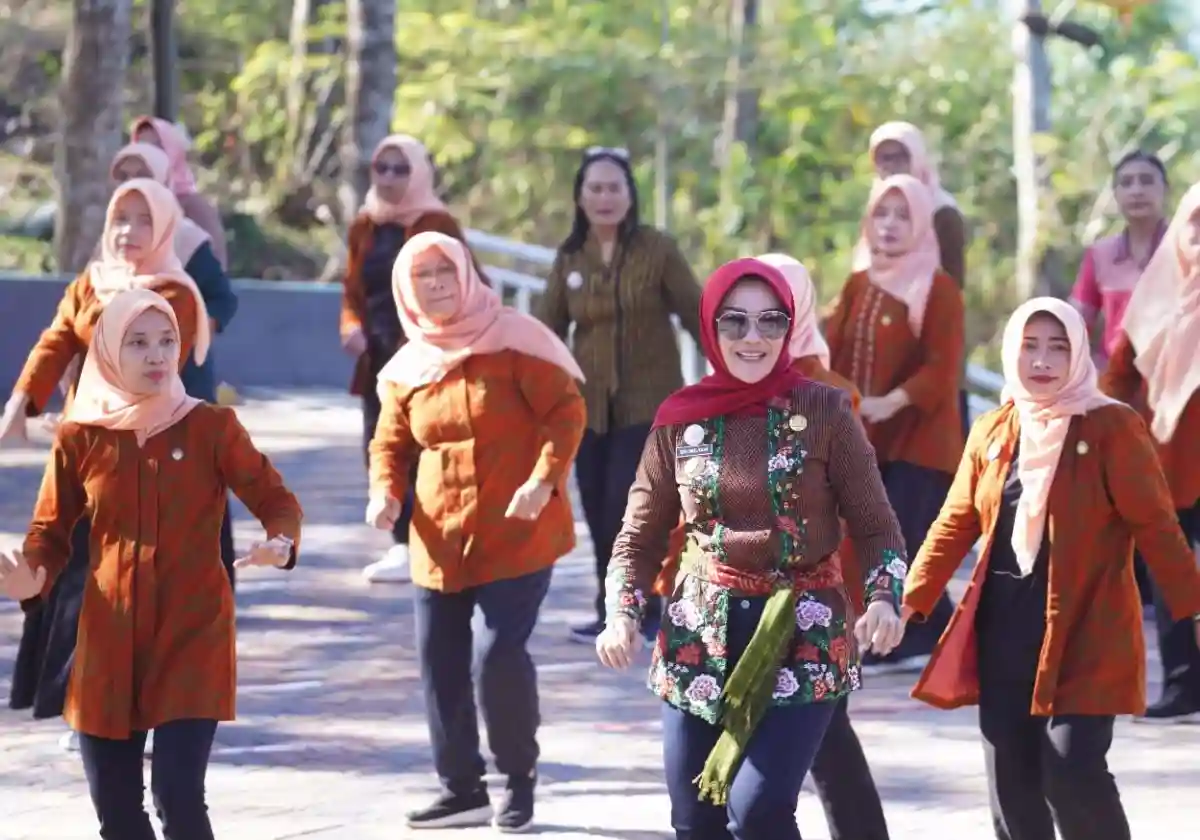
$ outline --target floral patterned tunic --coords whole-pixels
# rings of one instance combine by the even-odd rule
[[[624,527],[614,546],[607,587],[609,615],[641,619],[645,600],[666,556],[668,538],[683,512],[691,548],[668,602],[650,666],[650,688],[669,703],[715,724],[721,719],[721,691],[731,670],[726,645],[729,609],[738,599],[766,595],[784,577],[798,590],[795,636],[777,674],[774,702],[780,706],[834,699],[861,686],[858,650],[852,632],[855,617],[845,588],[861,581],[843,581],[836,551],[845,525],[866,574],[866,604],[881,600],[897,606],[907,571],[902,534],[884,490],[873,452],[843,390],[808,382],[769,407],[766,417],[716,417],[700,423],[655,429],[647,445],[631,492]]]

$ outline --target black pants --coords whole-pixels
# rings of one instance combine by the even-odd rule
[[[364,457],[369,465],[369,445],[375,433],[382,409],[378,395],[373,382],[362,398],[363,432],[363,441]],[[410,475],[409,489],[402,503],[401,512],[392,529],[393,542],[397,545],[409,545],[409,531],[412,519],[414,499],[412,486],[415,481],[416,466],[414,462]]]
[[[209,820],[205,798],[205,778],[217,722],[212,720],[186,719],[168,722],[155,730],[155,751],[151,761],[151,794],[166,840],[213,840],[214,834]],[[80,733],[80,751],[91,797],[100,825],[100,837],[104,840],[155,840],[156,836],[144,807],[143,753],[146,740],[146,732],[134,732],[128,740],[113,740]]]
[[[1164,694],[1168,691],[1180,692],[1195,704],[1200,705],[1200,650],[1197,646],[1194,621],[1190,618],[1174,622],[1158,585],[1154,585],[1154,590],[1156,626],[1160,656],[1164,672],[1163,681]],[[1200,503],[1188,509],[1176,511],[1185,536],[1193,546],[1200,536]]]
[[[446,593],[415,586],[415,617],[417,645],[435,768],[444,789],[453,795],[468,795],[482,788],[485,763],[481,753],[472,679],[472,659],[477,661],[479,699],[490,748],[499,772],[509,777],[510,785],[534,778],[539,751],[537,736],[540,719],[536,667],[526,648],[550,584],[551,568],[521,577],[493,582],[457,593]],[[482,632],[477,640],[471,627],[476,605],[482,613]]]
[[[610,426],[609,431],[601,434],[589,429],[585,431],[576,460],[576,474],[584,515],[592,538],[598,587],[595,608],[598,621],[603,623],[605,619],[605,582],[614,542],[620,531],[630,490],[650,428],[648,423],[623,427]]]
[[[890,840],[880,798],[862,747],[852,726],[848,712],[849,696],[838,701],[811,769],[812,777],[826,816],[831,840]]]
[[[881,473],[889,501],[899,521],[903,535],[909,564],[917,556],[929,529],[937,518],[953,481],[953,475],[904,462],[892,462],[881,465]],[[930,654],[953,615],[954,607],[948,595],[943,593],[926,621],[910,623],[901,643],[889,658],[897,659]]]
[[[1025,692],[1014,692],[1014,696],[991,701],[982,695],[979,718],[983,737],[993,823],[998,840],[1055,840],[1055,823],[1062,840],[1130,840],[1130,830],[1114,778],[1108,770],[1107,755],[1113,736],[1114,718],[1110,716],[1079,716],[1031,717]]]

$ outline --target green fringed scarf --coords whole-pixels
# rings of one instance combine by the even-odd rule
[[[773,592],[769,597],[754,633],[723,689],[722,733],[707,759],[701,774],[693,780],[699,787],[699,799],[708,799],[716,805],[726,805],[730,787],[741,760],[746,745],[771,703],[776,684],[777,671],[786,654],[796,627],[795,611],[797,599],[794,589],[789,585]],[[682,563],[695,568],[703,563],[697,546],[689,544]]]

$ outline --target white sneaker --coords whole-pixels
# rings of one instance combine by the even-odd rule
[[[407,545],[394,545],[381,559],[369,565],[363,569],[363,577],[370,583],[406,583],[411,581],[409,566],[409,550]]]
[[[79,743],[78,734],[73,731],[67,731],[59,740],[59,745],[61,749],[70,752],[79,752]]]

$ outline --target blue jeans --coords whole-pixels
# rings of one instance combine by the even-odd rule
[[[205,778],[217,722],[203,719],[183,719],[169,722],[155,729],[155,744],[151,767],[151,793],[166,840],[213,840],[214,836],[208,816],[205,798]],[[91,798],[100,823],[100,837],[104,840],[155,840],[156,835],[144,808],[143,755],[147,732],[133,732],[129,739],[115,740],[79,733],[80,751]]]
[[[836,705],[836,701],[770,708],[751,737],[732,783],[726,807],[698,799],[698,787],[693,781],[699,774],[722,729],[664,702],[662,712],[666,780],[671,803],[672,824],[678,840],[801,840],[794,813],[802,785],[809,771]]]
[[[435,769],[446,792],[467,797],[482,788],[485,765],[481,753],[472,675],[472,659],[478,662],[478,692],[488,739],[499,772],[509,777],[509,786],[533,780],[539,751],[536,735],[540,722],[536,667],[526,648],[551,581],[552,568],[519,577],[492,582],[456,594],[415,587],[416,640]],[[481,609],[483,623],[477,639],[471,625],[476,605]]]

